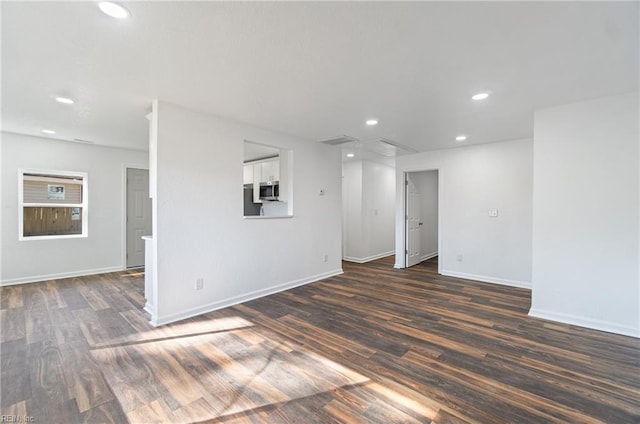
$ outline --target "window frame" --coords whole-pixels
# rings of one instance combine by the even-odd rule
[[[27,168],[18,168],[18,237],[19,241],[81,238],[88,238],[88,172],[54,170]],[[77,234],[24,236],[24,207],[50,207],[52,206],[63,207],[80,207],[82,212],[82,234]],[[36,174],[46,177],[60,177],[64,178],[73,177],[82,178],[82,203],[57,203],[53,204],[37,203],[24,203],[24,179],[25,175]]]

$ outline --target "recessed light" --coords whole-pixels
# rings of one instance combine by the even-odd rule
[[[455,140],[458,141],[465,141],[467,138],[467,136],[463,135],[458,135],[460,136],[456,136]]]
[[[366,121],[366,124],[370,126],[373,126],[378,124],[378,121],[375,119],[370,119]]]
[[[122,6],[116,3],[110,2],[100,2],[98,6],[102,12],[111,17],[118,19],[126,19],[129,15],[129,11]]]
[[[472,97],[473,100],[483,100],[489,97],[489,93],[487,92],[482,92],[474,95]]]
[[[74,104],[75,102],[73,99],[66,97],[59,96],[55,98],[56,101],[63,104]]]
[[[346,156],[347,158],[351,158],[355,157],[355,154],[353,153],[347,153]]]
[[[42,129],[41,132],[47,134],[55,134],[56,132],[54,130],[46,129]]]

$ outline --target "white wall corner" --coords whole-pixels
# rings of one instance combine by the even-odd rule
[[[640,209],[640,152],[638,119],[640,107],[636,92],[551,107],[535,111],[534,122],[534,169],[532,263],[534,290],[530,315],[600,330],[637,337],[640,327],[640,289],[639,284],[640,254],[639,245],[640,223],[638,216]]]

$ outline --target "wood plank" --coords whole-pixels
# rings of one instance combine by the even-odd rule
[[[0,309],[22,308],[23,304],[22,285],[16,285],[14,286],[10,286],[0,287]]]
[[[26,330],[24,312],[22,308],[12,308],[10,309],[0,309],[0,342],[5,342],[25,338],[26,334]]]
[[[75,399],[80,412],[84,413],[105,403],[116,399],[105,380],[99,366],[94,359],[89,353],[88,349],[84,349],[71,347],[63,350],[64,360],[63,368],[66,380],[68,383],[70,397]]]
[[[2,409],[19,403],[31,398],[31,380],[29,364],[29,360],[26,353],[27,349],[26,339],[21,339],[4,342],[0,344],[0,400]]]

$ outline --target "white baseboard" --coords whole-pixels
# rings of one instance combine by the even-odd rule
[[[219,301],[207,304],[194,308],[160,317],[152,318],[150,322],[153,326],[160,326],[224,308],[256,299],[317,281],[342,274],[343,270],[341,268],[332,271],[281,284]]]
[[[438,256],[438,252],[436,251],[422,256],[420,259],[421,262],[432,258]]]
[[[121,267],[107,267],[105,268],[100,268],[69,272],[63,273],[51,274],[32,276],[3,280],[0,282],[0,286],[5,286],[29,283],[39,282],[60,279],[91,275],[121,271],[125,269]]]
[[[504,279],[479,275],[458,272],[445,270],[442,270],[441,274],[447,276],[465,279],[496,284],[528,289],[532,287],[530,282],[526,282],[514,280]]]
[[[360,263],[364,263],[378,259],[379,259],[390,256],[394,254],[395,254],[395,250],[391,251],[362,258],[358,258],[347,256],[343,256],[343,260],[351,262]]]
[[[640,328],[635,328],[622,325],[612,322],[599,320],[586,317],[569,314],[555,312],[534,308],[532,307],[529,312],[529,316],[578,326],[587,328],[631,337],[640,338]]]

